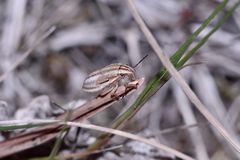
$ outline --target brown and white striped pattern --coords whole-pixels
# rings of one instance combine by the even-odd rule
[[[132,81],[136,79],[135,74],[135,70],[131,67],[127,65],[118,63],[117,64],[113,64],[106,66],[99,70],[92,72],[85,80],[83,84],[82,89],[87,92],[98,92],[102,90],[112,84],[120,80],[124,77],[126,76]]]

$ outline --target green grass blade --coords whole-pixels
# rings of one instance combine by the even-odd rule
[[[53,148],[48,158],[48,160],[54,160],[56,155],[57,155],[58,152],[61,146],[62,141],[64,137],[65,133],[68,128],[67,124],[66,126],[65,124],[59,133],[57,140],[56,140]],[[72,111],[68,111],[64,120],[66,122],[71,119],[71,116],[73,111],[71,110]]]
[[[44,126],[54,124],[59,122],[55,121],[52,122],[47,121],[45,121],[47,122],[40,122],[30,123],[32,122],[26,123],[20,123],[22,122],[18,123],[17,122],[15,123],[10,123],[9,121],[9,124],[3,124],[5,125],[1,124],[0,126],[0,130],[1,132],[5,131],[9,131],[19,129],[24,129],[38,127],[42,127]],[[1,122],[3,122],[2,120]]]
[[[208,34],[202,38],[198,44],[192,49],[181,59],[177,65],[177,69],[178,68],[184,65],[193,55],[197,53],[198,49],[203,45],[205,44],[205,43],[213,33],[217,31],[222,25],[232,14],[240,4],[240,1],[238,1],[234,6],[230,8],[228,12],[220,19]]]
[[[195,39],[201,32],[204,28],[209,25],[209,24],[215,17],[219,12],[223,10],[223,9],[226,5],[228,1],[229,0],[224,0],[223,2],[219,4],[211,14],[200,26],[189,38],[185,41],[173,55],[174,56],[171,56],[170,60],[174,65],[178,62],[185,52],[189,47]]]

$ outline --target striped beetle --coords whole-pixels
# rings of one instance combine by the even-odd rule
[[[82,89],[87,92],[100,92],[99,96],[103,96],[111,92],[111,93],[115,94],[114,93],[118,87],[119,86],[128,84],[128,83],[136,80],[135,71],[133,68],[127,65],[119,63],[115,63],[117,64],[111,64],[93,72],[89,74],[87,78],[85,79],[83,84]]]
[[[99,96],[104,96],[109,93],[112,92],[111,96],[115,96],[114,94],[120,85],[121,86],[125,85],[125,89],[130,88],[138,89],[137,88],[140,83],[141,85],[144,80],[144,78],[143,78],[136,80],[135,70],[134,68],[138,66],[148,55],[146,55],[133,67],[131,67],[127,65],[119,63],[113,64],[106,66],[99,70],[97,70],[89,74],[87,78],[85,79],[83,84],[82,89],[87,92],[100,92]]]

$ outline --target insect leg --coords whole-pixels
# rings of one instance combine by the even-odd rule
[[[110,93],[115,87],[116,86],[110,86],[106,88],[97,96],[99,97],[103,97]]]
[[[111,91],[111,93],[115,93],[118,87],[118,80],[122,77],[118,76],[120,77],[115,77],[115,78],[111,80],[111,82],[108,86],[103,89],[103,91],[97,96],[103,97],[110,93]]]
[[[117,91],[118,87],[119,86],[117,80],[115,84],[116,85],[114,85],[112,90],[111,93],[110,93],[112,98],[114,98],[118,99],[120,98],[116,96],[115,93]]]

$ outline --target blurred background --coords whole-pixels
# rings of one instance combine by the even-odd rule
[[[149,55],[136,69],[137,77],[145,77],[145,84],[159,71],[161,64],[158,58],[151,48],[132,17],[125,1],[107,0],[94,0],[90,1],[82,0],[53,0],[49,1],[43,0],[1,0],[0,5],[0,75],[6,73],[25,54],[27,50],[33,48],[33,52],[12,72],[0,83],[0,120],[43,118],[44,119],[53,117],[62,111],[49,103],[53,101],[66,108],[77,107],[96,96],[81,91],[82,84],[87,75],[93,71],[113,63],[123,63],[134,67],[145,55]],[[125,130],[147,137],[151,138],[199,159],[225,160],[232,159],[239,159],[240,157],[208,123],[189,101],[173,80],[170,80],[147,102],[141,110],[128,124]],[[239,136],[240,88],[240,29],[240,10],[238,9],[233,15],[209,40],[199,51],[197,55],[193,57],[189,63],[201,63],[197,65],[190,65],[180,71],[194,91],[215,117],[235,136]],[[148,26],[154,34],[160,45],[168,56],[171,56],[186,39],[203,21],[215,8],[219,4],[219,0],[135,0],[138,9]],[[99,159],[155,159],[173,159],[172,155],[158,151],[141,143],[115,138],[111,144],[120,144],[124,145],[118,153],[110,151],[103,154]],[[109,126],[114,118],[124,109],[132,104],[144,86],[132,95],[124,98],[105,111],[90,119],[91,123],[105,126]],[[74,144],[78,151],[83,144],[87,145],[100,133],[84,130]],[[72,128],[65,140],[65,148],[60,152],[70,152],[68,147],[74,145],[70,143],[76,136],[76,129]],[[37,40],[53,26],[57,29],[38,46],[33,47]],[[0,140],[6,140],[8,136],[1,134]],[[204,36],[208,32],[203,32],[195,43]],[[212,29],[211,24],[206,30]],[[229,5],[234,2],[230,1]]]

